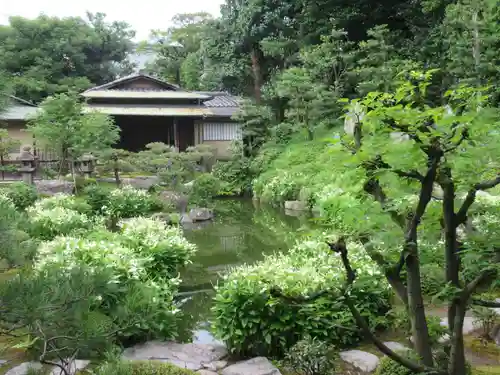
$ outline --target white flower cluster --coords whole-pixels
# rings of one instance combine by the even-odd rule
[[[45,198],[37,201],[33,206],[36,210],[49,210],[58,207],[64,208],[72,210],[79,211],[80,208],[84,203],[78,201],[75,196],[62,193],[58,193],[51,197]]]
[[[107,241],[95,241],[86,239],[71,237],[58,237],[51,241],[42,243],[39,248],[34,267],[37,271],[42,271],[48,267],[55,266],[63,272],[71,272],[74,268],[84,267],[93,273],[100,271],[108,271],[112,276],[111,282],[118,282],[125,279],[139,279],[146,276],[145,264],[151,260],[139,256],[133,250],[118,243]]]
[[[109,193],[107,206],[102,208],[105,215],[121,217],[131,217],[143,215],[150,211],[151,205],[151,197],[147,192],[127,185],[122,188],[113,190]]]
[[[178,256],[186,259],[186,262],[196,251],[196,246],[188,241],[183,235],[182,231],[179,227],[169,226],[159,220],[150,218],[138,217],[122,221],[118,224],[121,229],[122,237],[132,243],[136,243],[142,250],[156,251],[154,250],[160,248],[164,251],[170,251],[178,253]]]
[[[5,192],[0,191],[0,206],[3,207],[13,210],[17,209],[16,208],[13,201],[12,200]]]
[[[264,261],[252,266],[240,266],[226,276],[226,282],[258,284],[260,288],[265,288],[269,285],[277,286],[287,293],[307,295],[316,291],[328,288],[340,288],[345,280],[345,270],[339,255],[332,252],[323,240],[309,240],[297,244],[288,254],[278,254],[267,257]],[[371,278],[371,287],[376,287],[387,290],[388,286],[380,271],[359,244],[348,243],[349,258],[352,266],[357,272],[359,278],[367,277]]]

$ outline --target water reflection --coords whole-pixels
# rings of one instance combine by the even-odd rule
[[[220,280],[222,274],[231,268],[241,264],[251,264],[264,258],[265,255],[280,251],[285,252],[293,245],[298,237],[307,233],[311,228],[310,217],[306,215],[288,216],[282,211],[265,206],[255,204],[250,200],[223,200],[218,202],[215,220],[202,226],[191,228],[184,228],[185,237],[198,246],[198,251],[193,259],[193,263],[181,271],[182,284],[180,289],[181,295],[183,316],[181,324],[181,339],[188,341],[211,342],[212,338],[206,325],[210,318],[210,308],[213,295],[212,286]]]

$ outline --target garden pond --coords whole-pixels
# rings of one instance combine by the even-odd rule
[[[307,235],[310,230],[318,225],[310,215],[289,212],[257,203],[249,199],[222,199],[217,201],[215,211],[216,215],[213,221],[189,225],[184,227],[185,237],[191,242],[197,245],[198,251],[192,259],[192,263],[183,270],[180,275],[182,281],[179,298],[182,305],[183,316],[181,321],[180,340],[207,343],[214,341],[208,330],[211,302],[214,294],[213,286],[220,282],[224,273],[236,266],[242,264],[251,264],[263,259],[265,255],[277,252],[285,252],[292,246],[299,237]]]

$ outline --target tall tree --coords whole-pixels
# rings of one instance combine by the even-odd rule
[[[66,18],[49,17],[42,15],[34,19],[28,19],[20,17],[10,17],[8,26],[0,26],[0,68],[13,78],[13,88],[16,95],[30,101],[39,102],[48,96],[70,90],[80,91],[96,84],[101,84],[129,71],[120,65],[132,47],[131,40],[134,34],[125,23],[120,22],[106,23],[104,14],[88,14],[88,21],[78,17]]]

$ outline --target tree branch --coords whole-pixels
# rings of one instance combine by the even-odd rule
[[[467,221],[467,215],[468,211],[472,205],[475,201],[476,195],[478,191],[487,190],[492,188],[500,184],[500,174],[498,174],[496,178],[492,180],[486,181],[481,182],[474,185],[469,191],[465,199],[456,216],[456,226],[463,224]]]
[[[471,301],[473,305],[474,305],[491,308],[500,308],[500,302],[492,301],[488,301],[480,299],[474,298]]]
[[[349,293],[349,291],[356,278],[356,272],[352,267],[348,258],[348,251],[344,242],[339,242],[335,244],[329,244],[332,250],[340,254],[344,268],[346,272],[346,281],[343,288],[343,295],[345,302],[359,326],[365,334],[382,353],[398,363],[416,373],[443,374],[444,373],[412,361],[400,355],[393,351],[374,335],[364,317],[360,313],[351,299]]]
[[[467,302],[476,290],[480,287],[487,285],[489,286],[499,273],[494,269],[490,268],[482,271],[476,278],[466,285],[461,294],[461,298],[462,302]]]

